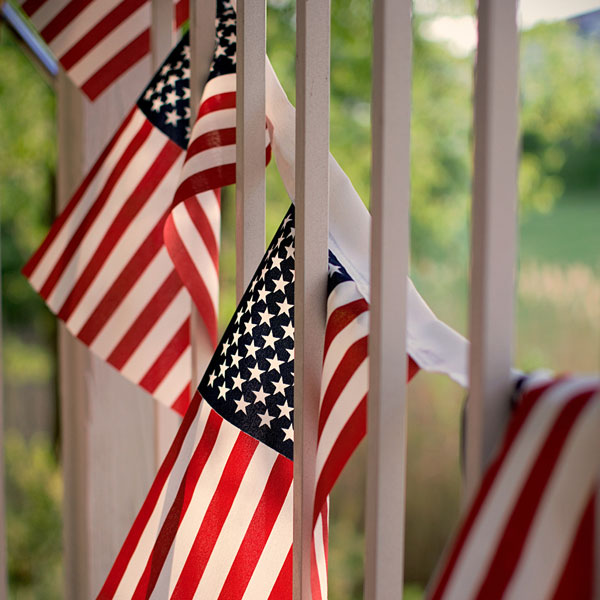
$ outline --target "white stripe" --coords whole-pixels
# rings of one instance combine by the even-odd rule
[[[67,322],[67,326],[73,330],[78,331],[82,327],[116,279],[127,265],[170,206],[174,187],[176,183],[183,155],[173,165],[152,194],[138,211],[119,239],[112,247],[104,263],[95,276],[93,281],[79,302],[76,309],[71,315]]]
[[[208,414],[207,410],[202,410],[206,403],[202,402],[199,410],[186,436],[169,475],[149,518],[145,525],[139,541],[130,557],[128,565],[114,595],[115,598],[131,598],[147,562],[168,512],[173,503],[182,479],[205,428]]]
[[[56,263],[83,220],[91,208],[123,153],[147,120],[141,111],[136,110],[131,119],[94,178],[92,180],[70,215],[61,228],[58,234],[49,246],[29,279],[30,283],[37,291],[41,289]]]
[[[453,571],[444,595],[445,600],[461,600],[472,597],[478,590],[493,558],[499,540],[505,530],[506,522],[513,510],[515,501],[522,489],[557,416],[564,406],[565,396],[575,394],[583,385],[579,382],[568,382],[562,385],[557,385],[547,392],[544,401],[536,403],[504,460],[477,518],[474,523]]]
[[[290,486],[284,503],[254,571],[243,596],[243,600],[264,600],[269,597],[271,591],[280,573],[288,553],[292,545],[293,486]]]
[[[204,572],[193,598],[204,599],[216,596],[216,591],[221,590],[246,533],[250,525],[255,511],[260,501],[278,453],[265,445],[259,443],[248,466],[229,513],[212,551]]]
[[[215,109],[203,115],[196,122],[193,128],[190,145],[196,139],[209,132],[234,127],[236,126],[236,108],[226,108],[224,109]]]
[[[510,584],[504,596],[508,600],[542,600],[553,597],[556,587],[565,567],[577,528],[592,494],[600,468],[600,394],[596,394],[582,411],[572,427],[538,508],[522,554]]]
[[[30,18],[37,30],[40,31],[46,27],[72,0],[46,0],[33,14]],[[23,5],[26,0],[22,0],[20,5]],[[77,0],[73,0],[74,3]]]
[[[58,312],[84,270],[97,251],[99,245],[121,209],[134,192],[141,179],[146,173],[165,143],[164,135],[154,128],[148,138],[130,162],[112,191],[107,201],[86,233],[61,276],[55,288],[48,298],[47,303],[54,312]]]
[[[69,75],[78,86],[82,85],[111,59],[136,38],[151,26],[151,3],[146,3],[116,27],[77,62],[69,71]]]
[[[177,582],[207,510],[216,490],[226,464],[236,441],[241,432],[227,421],[223,420],[213,449],[194,488],[193,495],[185,515],[179,524],[176,536],[165,561],[165,567],[161,571],[151,597],[160,600],[170,597]],[[205,404],[201,410],[205,411],[212,411],[209,405]]]
[[[181,354],[152,394],[158,400],[169,406],[170,406],[178,399],[184,388],[189,386],[191,381],[191,367],[192,361],[191,348],[189,345]]]
[[[327,567],[325,555],[325,548],[323,534],[323,521],[322,512],[320,512],[316,522],[313,537],[313,544],[315,552],[317,571],[322,600],[327,600]]]
[[[218,297],[219,285],[218,274],[212,259],[205,245],[203,240],[191,219],[184,205],[180,204],[172,212],[173,222],[178,233],[180,239],[192,261],[197,267],[200,276],[204,281],[210,297],[213,307],[218,307]]]
[[[335,404],[327,419],[319,440],[317,450],[316,473],[318,478],[327,459],[340,433],[343,429],[348,419],[352,414],[368,390],[368,358],[366,358],[354,372],[343,390],[339,395]]]
[[[323,364],[321,384],[321,402],[329,385],[334,374],[348,349],[357,341],[368,335],[369,319],[369,311],[364,311],[335,336],[331,342],[324,360]]]
[[[196,200],[202,208],[203,211],[206,216],[218,246],[220,243],[220,230],[221,212],[219,203],[217,199],[217,194],[213,191],[208,191],[196,195]]]
[[[122,368],[121,373],[126,377],[137,383],[145,376],[149,368],[163,352],[167,343],[190,315],[190,299],[186,289],[181,289],[177,295],[153,326]]]
[[[236,147],[234,143],[232,145],[213,147],[192,156],[187,162],[185,166],[185,173],[195,174],[200,173],[210,168],[222,166],[229,164],[235,164],[236,160]]]
[[[327,302],[327,314],[328,318],[335,310],[347,304],[349,304],[358,300],[364,299],[358,290],[356,284],[352,281],[343,281],[335,287],[328,297]]]
[[[141,313],[146,307],[149,299],[153,297],[156,292],[173,271],[173,266],[166,250],[163,246],[136,282],[119,304],[91,344],[90,349],[105,360],[119,343]],[[72,332],[77,335],[77,331]]]
[[[64,28],[62,32],[53,39],[50,45],[55,54],[60,58],[73,47],[78,42],[82,39],[116,6],[121,4],[123,0],[95,0],[86,7]]]
[[[215,77],[207,82],[204,87],[201,100],[200,105],[208,98],[217,94],[219,94],[236,91],[236,73],[230,73]]]

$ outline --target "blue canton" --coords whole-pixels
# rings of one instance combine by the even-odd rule
[[[328,295],[332,292],[335,287],[340,284],[347,281],[354,281],[350,276],[346,270],[338,260],[330,249],[328,259],[329,264],[328,267]]]
[[[217,4],[217,14],[215,23],[216,27],[216,45],[213,59],[208,78],[209,81],[219,76],[236,72],[236,14],[230,1],[224,0],[219,0]]]
[[[182,148],[186,149],[190,134],[190,55],[189,36],[187,32],[171,52],[138,100],[137,105],[151,123]]]

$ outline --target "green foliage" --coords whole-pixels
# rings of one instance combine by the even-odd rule
[[[62,477],[51,444],[44,437],[35,437],[27,443],[18,433],[10,432],[5,437],[5,469],[8,563],[10,596],[21,600],[38,599],[52,600],[62,598],[62,534],[61,529]]]

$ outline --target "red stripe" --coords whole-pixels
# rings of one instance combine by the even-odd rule
[[[172,368],[177,361],[190,345],[190,320],[188,317],[166,346],[154,363],[148,370],[139,383],[140,386],[148,391],[152,394]]]
[[[363,299],[359,299],[335,309],[327,319],[326,330],[324,344],[324,356],[326,356],[328,350],[334,338],[346,327],[361,314],[370,309],[368,303]]]
[[[104,584],[98,596],[99,600],[113,598],[119,584],[152,514],[182,447],[183,443],[198,412],[201,400],[200,394],[196,393],[184,417],[183,421],[167,454],[159,469],[148,494],[132,526]]]
[[[179,292],[183,286],[175,271],[173,270],[145,306],[142,311],[111,353],[107,359],[109,363],[119,370],[123,367],[164,312]]]
[[[200,201],[193,197],[183,202],[190,219],[199,233],[218,273],[219,269],[219,243],[215,236],[213,228]],[[220,193],[217,189],[215,196],[220,208]],[[220,215],[217,230],[220,231]]]
[[[150,30],[147,29],[123,48],[91,76],[81,87],[88,97],[93,101],[111,84],[130,68],[147,55],[150,53]]]
[[[313,536],[311,542],[311,570],[310,574],[311,584],[311,590],[312,600],[322,600],[320,585],[320,579],[319,572],[317,566],[316,555],[315,540],[313,531]]]
[[[292,482],[293,474],[293,462],[279,454],[273,466],[263,493],[247,530],[218,597],[221,600],[234,600],[242,598],[282,508]]]
[[[331,379],[324,394],[319,413],[318,436],[318,441],[321,438],[322,432],[332,410],[344,389],[357,370],[366,359],[368,355],[368,336],[365,336],[352,344],[339,361]]]
[[[183,181],[179,186],[175,194],[174,203],[176,204],[199,193],[224,187],[235,183],[236,173],[236,163],[230,163],[210,168],[194,174]]]
[[[58,281],[74,255],[79,249],[82,240],[94,223],[108,199],[113,189],[121,176],[142,145],[150,134],[153,128],[149,121],[144,121],[140,129],[119,159],[105,182],[101,191],[77,229],[70,238],[68,243],[41,289],[39,293],[44,299],[48,299]]]
[[[573,397],[565,406],[554,423],[533,465],[519,496],[514,504],[514,509],[508,521],[505,525],[503,534],[496,548],[495,554],[485,578],[482,583],[477,596],[480,600],[492,600],[501,598],[516,568],[537,510],[560,455],[574,424],[588,401],[594,392],[589,392]]]
[[[186,156],[186,163],[192,158],[198,154],[207,150],[230,145],[235,145],[236,141],[236,130],[234,126],[230,128],[226,128],[211,130],[194,139],[187,149]]]
[[[444,568],[432,594],[429,600],[441,600],[454,568],[468,537],[473,524],[476,520],[499,471],[514,441],[538,400],[555,382],[551,382],[533,390],[524,396],[513,417],[509,423],[506,435],[499,453],[486,472],[476,496],[461,526]]]
[[[232,92],[227,92],[215,94],[203,100],[199,109],[196,121],[200,120],[201,117],[213,111],[235,108],[236,106],[236,91]]]
[[[46,253],[48,248],[60,232],[65,223],[78,205],[82,197],[104,163],[107,157],[119,140],[125,129],[128,126],[136,111],[136,107],[133,107],[86,177],[70,200],[65,208],[55,220],[51,229],[41,245],[36,251],[22,270],[23,275],[29,278]]]
[[[175,10],[175,22],[176,28],[181,27],[189,18],[189,0],[180,0],[176,3]]]
[[[148,0],[124,0],[101,19],[75,44],[62,56],[60,60],[65,69],[68,70],[80,60],[119,25],[123,22],[142,6],[146,4]],[[66,23],[58,23],[61,29],[68,24],[68,20]],[[73,4],[80,4],[79,0]],[[86,3],[92,0],[85,0]]]
[[[190,385],[186,384],[180,394],[175,401],[171,404],[170,408],[181,415],[185,417],[187,411],[190,404]]]
[[[329,514],[329,506],[328,502],[325,502],[321,511],[322,517],[323,543],[325,555],[326,566],[328,566],[328,554],[329,526],[329,520],[328,522]]]
[[[245,433],[240,432],[228,459],[214,494],[208,507],[175,587],[171,596],[172,600],[192,598],[205,569],[213,549],[232,506],[251,459],[257,447],[259,442]]]
[[[85,344],[90,345],[122,302],[163,246],[162,231],[163,224],[161,219],[146,238],[127,264],[118,275],[104,296],[97,304],[87,321],[76,335]],[[158,313],[154,313],[156,319],[162,314],[162,310]],[[178,284],[177,291],[181,288],[181,282],[176,278]],[[164,296],[156,294],[160,300]],[[148,305],[154,304],[151,300]]]
[[[121,238],[163,181],[181,154],[181,149],[169,139],[152,164],[145,173],[133,192],[123,203],[118,212],[111,222],[93,255],[78,278],[57,314],[59,318],[66,321],[77,307],[83,296],[95,280],[99,272]],[[144,242],[135,238],[135,232],[131,233],[127,239],[131,244]]]
[[[331,489],[348,460],[366,433],[366,402],[367,396],[365,395],[345,424],[337,438],[319,474],[315,492],[313,515],[313,527]]]
[[[552,600],[570,600],[574,599],[585,600],[592,600],[593,596],[595,560],[595,552],[600,550],[595,548],[594,534],[596,530],[595,525],[595,518],[596,494],[593,493],[583,514],[563,571],[554,593]],[[541,577],[547,574],[540,574]]]
[[[23,11],[29,16],[31,17],[39,8],[45,4],[49,0],[26,0],[22,6]]]
[[[40,32],[41,37],[49,44],[53,41],[55,37],[63,31],[71,22],[78,15],[94,0],[71,0]]]
[[[164,233],[164,241],[172,261],[181,279],[185,284],[202,318],[213,347],[216,347],[218,339],[216,306],[215,308],[208,290],[194,263],[190,257],[179,236],[173,222],[172,216],[169,216],[165,222]]]
[[[292,578],[293,558],[292,547],[290,549],[281,570],[277,578],[270,594],[268,600],[278,600],[287,599],[292,597]]]
[[[211,410],[200,439],[194,451],[176,494],[158,535],[132,598],[148,598],[152,593],[180,526],[190,504],[199,479],[215,446],[223,420],[215,411]],[[194,403],[199,395],[197,393],[194,397]]]

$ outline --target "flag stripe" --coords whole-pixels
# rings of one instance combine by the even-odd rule
[[[41,29],[40,34],[48,44],[52,43],[57,35],[63,31],[65,27],[91,4],[99,4],[94,0],[71,0],[50,22]]]

